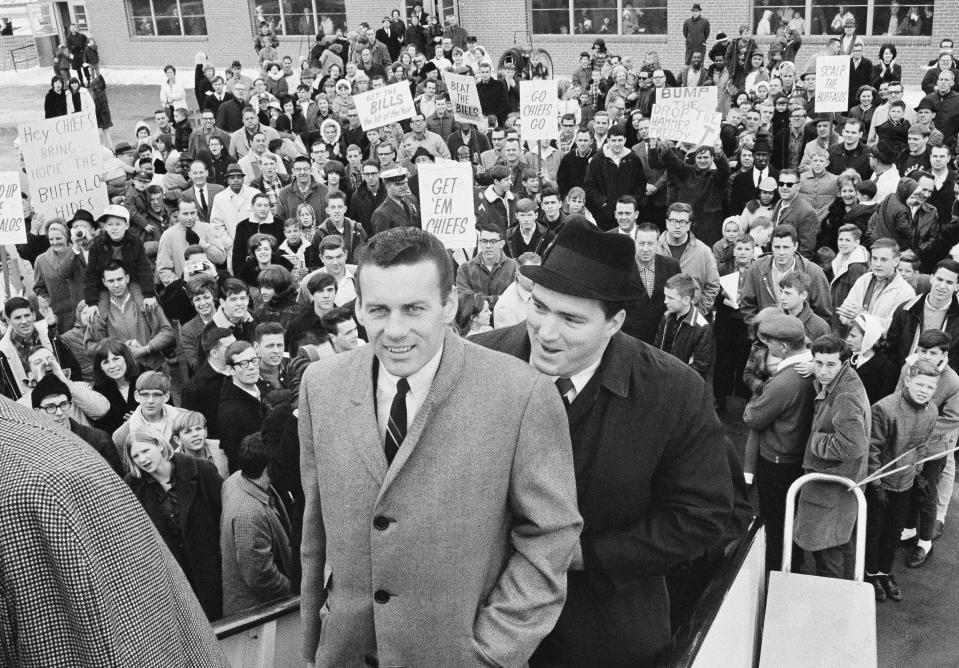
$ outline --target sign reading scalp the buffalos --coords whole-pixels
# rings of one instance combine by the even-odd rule
[[[477,125],[482,131],[486,131],[488,123],[482,111],[475,79],[469,76],[456,74],[444,70],[443,75],[453,107],[454,119],[459,122]]]
[[[0,244],[18,244],[27,242],[26,227],[25,223],[19,176],[18,172],[0,172]]]
[[[526,141],[557,139],[559,137],[557,84],[557,80],[532,80],[520,82],[520,102],[521,136]]]
[[[848,108],[850,61],[850,56],[818,56],[816,60],[815,112],[819,113],[830,112],[846,112]]]
[[[415,107],[408,83],[398,83],[361,93],[353,96],[360,122],[364,131],[380,127],[410,118],[415,115]]]
[[[469,163],[451,162],[445,161],[441,164],[422,164],[417,166],[422,216],[423,229],[437,236],[447,249],[471,249],[476,247],[475,214],[473,203],[473,189],[472,168]]]
[[[708,87],[676,88],[665,88],[657,91],[657,100],[653,107],[650,120],[650,137],[684,142],[698,145],[713,144],[718,140],[722,116],[717,110],[717,88],[713,86]]]
[[[30,186],[31,202],[34,210],[50,218],[70,218],[79,209],[85,209],[97,215],[108,203],[107,189],[101,179],[103,150],[100,144],[97,122],[94,111],[82,111],[77,113],[24,124],[18,128],[24,162]]]

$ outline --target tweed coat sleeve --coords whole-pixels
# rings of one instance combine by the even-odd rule
[[[832,421],[826,429],[813,433],[809,442],[809,450],[818,457],[827,460],[849,460],[861,456],[864,444],[869,438],[869,420],[871,416],[866,414],[862,407],[850,393],[843,393],[836,397],[832,412]]]
[[[27,668],[102,668],[106,666],[170,667],[175,666],[228,667],[210,626],[185,577],[137,500],[101,457],[77,438],[46,424],[31,412],[0,398],[0,569],[2,573],[0,617],[0,665]]]
[[[272,538],[269,520],[262,513],[247,513],[241,516],[235,516],[232,521],[232,530],[235,541],[234,546],[236,561],[239,567],[239,574],[245,584],[263,600],[270,600],[287,595],[290,591],[290,580],[278,568],[272,553]]]

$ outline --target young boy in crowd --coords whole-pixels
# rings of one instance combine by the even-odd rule
[[[911,250],[906,250],[900,256],[900,262],[897,268],[898,272],[915,291],[917,295],[928,293],[931,286],[931,276],[928,274],[922,274],[920,270],[921,263],[915,252]]]
[[[660,323],[655,339],[656,347],[685,362],[704,378],[708,380],[712,371],[715,351],[711,326],[698,309],[693,307],[698,287],[694,279],[686,274],[677,274],[667,280],[664,289],[664,299],[666,310]]]
[[[905,103],[900,100],[891,103],[888,114],[888,119],[884,122],[876,127],[876,135],[879,141],[886,140],[895,150],[897,155],[907,148],[907,140],[910,124],[904,117],[905,111]]]
[[[309,273],[309,267],[319,265],[318,257],[313,258],[307,257],[311,252],[311,246],[303,241],[300,222],[295,218],[287,218],[283,225],[284,239],[278,248],[278,253],[293,265],[292,274],[295,280],[299,281]],[[315,260],[312,265],[310,259]]]
[[[829,334],[831,330],[827,322],[813,312],[808,302],[808,297],[811,284],[811,280],[807,273],[797,271],[790,271],[779,280],[779,301],[780,307],[784,313],[797,317],[802,322],[808,341],[813,342],[821,336]]]
[[[146,309],[153,310],[159,306],[155,295],[152,264],[148,260],[143,242],[135,236],[129,233],[130,223],[130,212],[125,206],[113,204],[107,206],[98,221],[103,232],[95,237],[89,246],[84,286],[84,299],[87,305],[87,317],[96,312],[103,287],[101,279],[103,270],[113,259],[122,262],[130,278],[130,292],[135,295],[138,290],[144,297],[143,304]]]
[[[886,475],[868,484],[867,497],[868,516],[867,521],[866,580],[873,585],[876,601],[882,602],[889,598],[897,602],[902,600],[903,595],[891,571],[902,532],[910,509],[912,489],[917,479],[917,462],[924,458],[927,442],[935,426],[937,415],[936,409],[930,402],[937,388],[940,374],[936,366],[925,360],[919,360],[908,368],[902,390],[892,394],[873,405],[868,472],[870,476],[889,464],[883,471]]]
[[[902,541],[917,540],[905,564],[911,568],[920,568],[932,553],[932,547],[938,499],[938,481],[946,463],[947,451],[954,447],[959,433],[959,375],[947,364],[951,340],[949,335],[939,329],[928,329],[919,336],[915,354],[908,357],[899,382],[899,390],[903,386],[910,366],[919,361],[925,361],[933,365],[940,373],[937,389],[928,403],[936,410],[937,417],[933,431],[925,446],[927,457],[943,455],[925,462],[917,473],[916,483],[913,487],[910,508],[901,537]]]

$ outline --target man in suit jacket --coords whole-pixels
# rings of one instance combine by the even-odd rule
[[[195,160],[191,163],[189,172],[190,180],[189,186],[180,193],[180,200],[195,202],[197,207],[197,219],[205,223],[209,223],[214,197],[226,188],[222,186],[208,182],[209,171],[205,163],[201,160]]]
[[[583,217],[574,215],[568,220],[541,266],[526,265],[520,271],[534,282],[527,322],[478,335],[473,341],[515,356],[553,378],[564,395],[572,441],[579,507],[586,524],[568,576],[569,592],[562,616],[531,660],[531,666],[651,666],[670,644],[669,606],[664,577],[674,566],[694,559],[727,540],[732,533],[733,475],[721,427],[712,406],[712,393],[700,377],[682,362],[619,331],[626,317],[623,304],[637,299],[644,290],[634,256],[634,245],[623,235],[601,233]]]
[[[400,227],[421,227],[419,207],[409,188],[406,169],[402,166],[382,171],[381,177],[386,189],[387,196],[384,200],[373,212],[371,222],[373,234],[389,229]]]
[[[657,253],[658,229],[653,223],[642,223],[637,228],[634,240],[636,247],[636,260],[644,289],[638,293],[638,298],[626,311],[627,315],[623,327],[623,332],[631,335],[647,343],[652,344],[660,321],[665,311],[664,288],[666,281],[674,275],[681,273],[680,264],[672,258]]]
[[[302,477],[305,500],[301,613],[304,627],[303,657],[320,668],[376,664],[394,666],[522,666],[558,619],[565,596],[566,576],[582,523],[576,508],[572,452],[560,398],[550,380],[519,361],[472,345],[450,330],[458,307],[448,252],[435,237],[417,228],[397,228],[372,237],[358,267],[358,311],[371,345],[310,364],[301,382],[299,413]],[[320,635],[320,609],[328,600],[330,610]]]

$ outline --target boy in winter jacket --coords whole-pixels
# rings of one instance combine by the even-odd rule
[[[869,483],[867,491],[867,511],[866,580],[873,585],[877,603],[890,598],[895,601],[902,601],[902,593],[892,573],[893,562],[910,506],[913,484],[925,485],[924,479],[917,475],[917,462],[924,458],[927,442],[935,426],[938,412],[930,402],[938,386],[940,375],[939,369],[927,360],[919,360],[909,368],[901,391],[892,394],[873,405],[868,472],[870,476],[888,464],[882,477]]]
[[[143,304],[146,309],[151,311],[159,307],[155,295],[152,264],[147,257],[143,242],[129,232],[130,222],[130,214],[128,209],[121,205],[112,204],[107,206],[98,221],[103,231],[92,242],[89,247],[84,290],[84,300],[90,309],[97,310],[103,288],[101,277],[104,269],[113,259],[122,262],[130,278],[130,291],[136,295],[137,291],[143,296]]]
[[[686,274],[678,274],[669,278],[664,287],[664,299],[666,310],[659,325],[655,340],[656,347],[672,355],[690,366],[706,380],[711,378],[714,360],[715,348],[711,325],[693,304],[698,288],[695,280]]]

